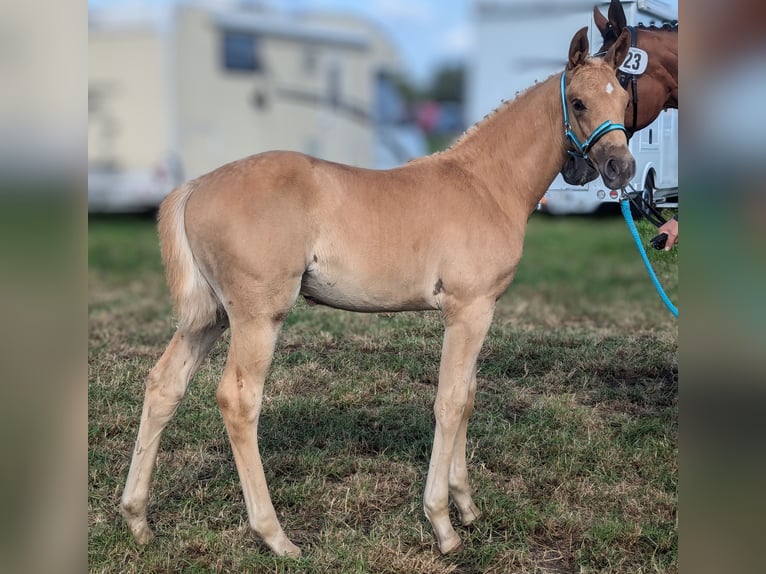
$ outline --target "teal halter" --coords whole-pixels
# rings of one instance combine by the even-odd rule
[[[565,81],[566,69],[561,76],[561,94],[565,132],[565,136],[568,141],[575,149],[566,150],[570,155],[588,160],[588,154],[593,145],[603,136],[610,131],[619,130],[623,131],[627,135],[627,131],[623,124],[614,123],[609,120],[604,122],[594,130],[592,134],[582,143],[572,130],[569,121],[567,106],[565,87]]]

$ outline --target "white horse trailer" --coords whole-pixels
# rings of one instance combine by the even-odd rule
[[[226,3],[219,6],[184,2],[143,12],[123,11],[113,7],[89,12],[88,204],[91,211],[139,211],[157,207],[166,194],[183,181],[198,176],[237,158],[272,149],[301,151],[325,159],[364,167],[391,168],[427,152],[425,137],[414,124],[401,121],[404,116],[393,81],[403,65],[394,44],[372,23],[354,16],[315,12],[298,15]]]
[[[629,144],[630,149],[636,160],[636,174],[632,182],[633,188],[644,191],[644,198],[659,207],[677,207],[678,195],[678,109],[665,110],[647,127],[635,133]]]
[[[604,15],[608,12],[609,1],[577,0],[477,0],[474,5],[474,15],[476,47],[469,73],[467,110],[470,122],[478,121],[488,111],[498,106],[502,100],[563,69],[566,63],[559,55],[566,53],[568,40],[577,29],[587,25],[592,52],[602,45],[602,39],[593,19],[593,6],[597,4]],[[666,110],[646,129],[635,133],[629,145],[637,164],[636,175],[632,183],[635,189],[644,191],[644,196],[652,196],[656,205],[669,207],[676,205],[678,192],[678,110]],[[544,209],[553,214],[592,213],[604,204],[618,201],[619,193],[605,188],[600,177],[584,186],[568,185],[559,174],[546,193]],[[627,0],[622,2],[628,23],[634,25],[639,23],[660,25],[664,21],[677,19],[677,7],[664,1]]]

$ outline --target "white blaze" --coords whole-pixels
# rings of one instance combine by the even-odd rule
[[[613,92],[614,88],[611,82],[608,82],[606,86],[606,92],[607,94],[611,94]]]

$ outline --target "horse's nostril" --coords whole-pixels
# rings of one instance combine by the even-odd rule
[[[619,162],[615,158],[611,158],[606,162],[605,169],[605,174],[608,178],[613,179],[617,177],[620,173]]]

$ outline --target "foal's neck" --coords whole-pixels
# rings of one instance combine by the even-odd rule
[[[459,162],[464,170],[471,173],[485,185],[488,191],[494,195],[499,205],[510,213],[517,213],[524,208],[526,217],[532,212],[564,163],[566,157],[559,83],[560,75],[556,74],[543,82],[535,85],[502,106],[470,129],[450,148],[437,156],[444,159]]]

